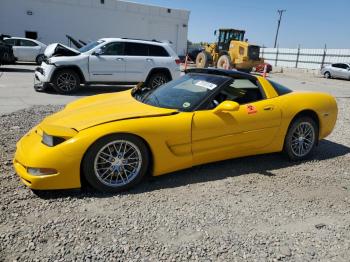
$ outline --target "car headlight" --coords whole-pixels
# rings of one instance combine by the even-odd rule
[[[51,65],[55,65],[50,58],[49,58],[45,60],[46,64]]]
[[[61,137],[51,136],[53,135],[48,135],[47,133],[43,132],[42,141],[42,143],[48,146],[52,147],[57,145],[65,141],[65,139]]]

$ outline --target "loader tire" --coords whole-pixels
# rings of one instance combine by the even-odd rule
[[[231,58],[227,55],[222,55],[218,60],[217,64],[217,68],[222,69],[232,69],[232,67]]]
[[[207,68],[209,65],[211,60],[211,56],[208,52],[202,51],[204,52],[201,52],[197,55],[196,60],[196,67],[199,68]]]

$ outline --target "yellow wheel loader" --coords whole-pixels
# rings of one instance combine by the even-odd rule
[[[199,68],[205,68],[210,66],[219,68],[228,69],[235,68],[238,70],[248,72],[252,71],[253,68],[260,64],[264,63],[264,60],[260,58],[260,46],[250,44],[244,39],[245,31],[241,30],[231,29],[219,29],[218,39],[217,43],[205,44],[203,51],[197,55],[196,62],[196,66]],[[217,31],[215,31],[213,35],[217,35]]]

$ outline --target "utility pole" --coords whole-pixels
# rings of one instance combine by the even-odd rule
[[[277,40],[279,31],[280,25],[282,18],[283,13],[287,11],[285,10],[278,10],[278,12],[279,16],[277,29],[275,38],[274,47],[275,49],[277,45]]]

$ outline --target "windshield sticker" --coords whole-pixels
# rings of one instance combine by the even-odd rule
[[[185,102],[184,104],[183,102],[183,108],[187,108],[190,107],[191,104],[189,102]]]
[[[253,114],[257,113],[257,110],[255,106],[251,105],[247,105],[247,113],[249,114]]]
[[[195,85],[200,86],[206,88],[210,90],[212,90],[217,87],[217,85],[206,81],[201,81],[203,80],[196,82]]]

